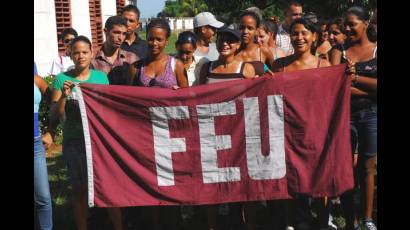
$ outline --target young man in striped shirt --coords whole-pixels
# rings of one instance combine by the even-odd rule
[[[106,73],[108,77],[110,84],[114,84],[123,75],[128,73],[129,66],[140,59],[133,53],[120,48],[125,39],[127,31],[127,20],[121,16],[113,16],[108,18],[105,24],[104,33],[105,31],[106,40],[99,51],[97,52],[95,57],[92,61],[92,67],[95,69]]]
[[[284,23],[283,23],[279,26],[278,31],[276,38],[276,42],[277,46],[284,50],[286,55],[290,55],[294,53],[294,50],[290,40],[290,26],[294,20],[301,18],[303,14],[302,6],[299,2],[295,1],[290,1],[286,8],[284,13],[285,17]]]

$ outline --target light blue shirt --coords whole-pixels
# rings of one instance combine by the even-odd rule
[[[34,137],[36,137],[40,136],[40,134],[38,122],[38,113],[40,105],[41,99],[41,93],[39,89],[34,82]]]

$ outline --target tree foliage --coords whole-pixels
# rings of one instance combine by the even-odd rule
[[[365,8],[370,11],[377,7],[377,0],[325,0],[327,1],[319,0],[310,0],[306,1],[303,1],[304,12],[314,12],[321,18],[331,19],[332,18],[343,16],[347,9],[353,6],[361,6]]]
[[[209,0],[204,0],[207,4],[210,11],[214,14],[218,16],[222,20],[228,23],[238,22],[238,17],[242,11],[250,7],[255,6],[261,9],[263,16],[267,17],[273,15],[279,16],[283,15],[281,9],[277,6],[281,6],[277,3],[281,1],[267,0],[241,0],[231,1]]]
[[[40,104],[38,117],[39,119],[39,124],[40,130],[45,130],[49,127],[47,127],[47,122],[49,114],[49,108],[46,104],[46,102],[45,100],[41,100]],[[56,128],[56,133],[54,141],[57,144],[62,144],[62,126],[60,123]],[[51,75],[43,78],[46,82],[49,88],[52,89],[52,83],[54,79]]]
[[[175,2],[167,1],[164,9],[161,14],[162,16],[169,17],[192,17],[201,12],[208,11],[212,13],[220,20],[229,24],[238,21],[238,17],[242,11],[249,7],[255,6],[261,9],[263,17],[276,16],[283,20],[284,16],[283,11],[289,0],[176,0]],[[313,12],[317,14],[319,18],[323,18],[328,19],[343,16],[344,12],[350,7],[355,6],[362,6],[370,10],[376,8],[377,4],[377,0],[305,0],[300,1],[304,9],[304,12]]]
[[[263,17],[276,16],[283,20],[284,17],[283,10],[289,1],[290,0],[227,0],[223,1],[219,0],[204,0],[208,6],[209,11],[218,16],[222,19],[229,23],[235,22],[240,13],[248,7],[255,6],[261,9]],[[299,1],[304,8],[304,12],[314,12],[321,18],[334,18],[339,16],[343,16],[343,14],[350,6],[362,6],[370,10],[374,9],[377,5],[377,0],[305,0]]]
[[[168,17],[193,17],[197,14],[201,12],[208,11],[208,7],[206,3],[202,0],[179,0],[175,1],[167,1],[165,5],[164,9],[161,13],[161,16]]]

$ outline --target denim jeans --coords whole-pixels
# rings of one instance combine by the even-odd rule
[[[351,120],[350,124],[351,128],[351,135],[352,151],[355,151],[357,145],[359,154],[363,154],[363,155],[368,157],[372,157],[377,155],[377,105],[373,105],[366,108],[356,111],[351,114]]]
[[[34,198],[37,214],[39,220],[40,230],[52,230],[52,204],[49,186],[45,154],[45,150],[41,140],[41,136],[34,139]]]

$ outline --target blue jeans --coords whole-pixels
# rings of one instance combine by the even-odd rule
[[[40,230],[52,230],[52,204],[49,186],[45,154],[45,150],[41,140],[41,136],[34,139],[34,198],[37,214],[39,220]]]
[[[351,113],[351,120],[350,124],[351,128],[351,140],[353,154],[357,146],[358,148],[359,155],[363,154],[364,156],[368,157],[372,157],[377,155],[377,105],[372,105],[367,108],[362,109]]]

